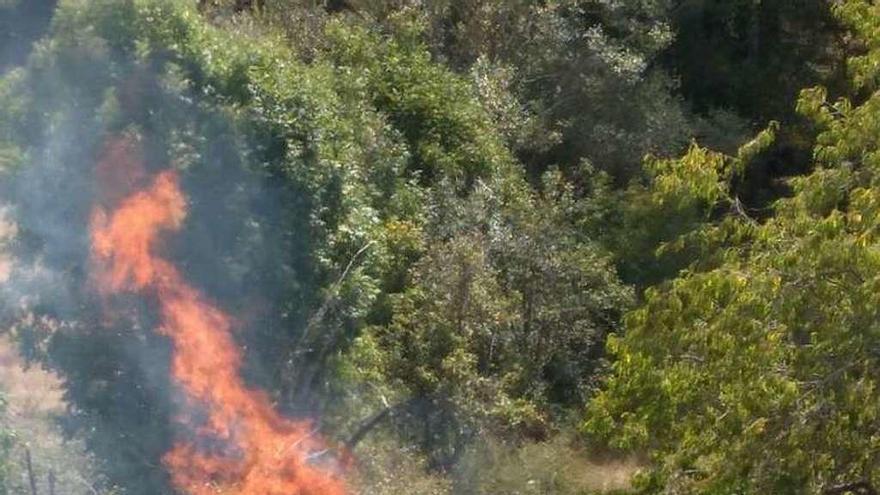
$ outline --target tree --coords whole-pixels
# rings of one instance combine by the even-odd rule
[[[875,39],[880,11],[871,1],[851,0],[834,7],[836,12],[866,44],[867,53],[850,59],[856,85],[872,93],[860,106],[843,99],[829,104],[822,88],[803,91],[798,108],[822,128],[814,149],[816,171],[791,181],[794,195],[775,203],[775,215],[762,224],[734,214],[695,238],[708,240],[713,254],[671,282],[648,291],[643,305],[626,317],[626,332],[609,340],[608,347],[616,360],[604,390],[590,404],[585,430],[622,448],[646,448],[652,455],[654,469],[640,481],[643,488],[654,493],[831,493],[839,486],[878,486],[879,464],[875,454],[877,393],[872,370],[877,367],[876,279],[876,145],[878,104]],[[702,161],[707,174],[718,164],[714,160]],[[725,193],[719,200],[734,201]]]
[[[669,6],[664,2],[600,2],[593,0],[558,0],[537,3],[518,0],[457,0],[436,2],[351,0],[334,15],[373,29],[413,33],[413,21],[421,27],[414,33],[425,41],[435,59],[463,74],[472,73],[478,87],[494,86],[507,108],[499,117],[507,139],[536,182],[547,169],[556,164],[572,176],[583,159],[588,159],[598,168],[608,171],[621,185],[638,172],[638,165],[645,153],[670,154],[686,145],[691,123],[674,93],[675,83],[659,68],[658,56],[674,37],[667,23]],[[296,0],[270,0],[257,17],[281,26],[297,46],[321,45],[313,34],[314,26],[328,22],[326,16],[315,14],[309,3]]]
[[[799,88],[820,84],[832,84],[838,91],[846,85],[843,30],[831,10],[832,3],[814,0],[781,1],[777,0],[743,0],[725,1],[687,0],[676,5],[669,19],[677,36],[663,55],[664,65],[681,78],[681,92],[698,113],[706,113],[715,108],[724,108],[736,112],[754,126],[770,120],[793,121],[796,116],[793,111]]]
[[[450,469],[475,440],[491,435],[517,439],[543,439],[565,421],[570,411],[578,408],[590,394],[597,374],[602,368],[602,344],[607,333],[615,329],[621,310],[630,302],[631,292],[617,280],[608,255],[594,242],[581,240],[566,208],[574,201],[571,188],[558,173],[546,177],[546,192],[534,198],[528,190],[480,185],[474,195],[466,198],[449,197],[440,203],[439,231],[428,237],[426,252],[409,273],[405,291],[391,297],[392,318],[387,324],[370,327],[357,341],[346,362],[354,381],[406,406],[394,414],[395,429],[427,452],[435,468]]]
[[[397,243],[401,233],[431,230],[429,197],[441,190],[465,198],[481,180],[504,177],[506,182],[524,184],[512,157],[466,79],[433,62],[417,36],[391,35],[338,21],[326,26],[333,45],[305,63],[281,40],[232,25],[213,27],[189,2],[96,0],[64,3],[59,8],[48,39],[40,43],[23,68],[11,71],[0,83],[0,141],[3,191],[20,229],[12,249],[17,258],[10,289],[26,297],[4,307],[4,318],[18,322],[18,335],[28,356],[63,374],[71,412],[65,424],[73,432],[82,433],[109,480],[131,493],[166,493],[169,489],[159,460],[174,437],[172,417],[178,407],[168,375],[168,342],[151,331],[157,322],[148,305],[124,304],[123,317],[109,318],[89,285],[87,220],[96,194],[93,168],[96,161],[139,160],[149,169],[177,168],[189,198],[189,219],[181,232],[168,240],[168,253],[206,294],[240,319],[249,382],[263,386],[287,414],[324,415],[329,429],[341,398],[334,396],[335,363],[366,323],[387,323],[389,295],[404,290],[400,280],[419,255]],[[20,301],[27,302],[23,310],[58,323],[48,327],[22,319]]]
[[[849,87],[846,71],[846,55],[850,48],[845,31],[831,11],[832,2],[817,0],[781,1],[777,0],[741,1],[687,0],[676,4],[670,13],[670,24],[677,36],[660,57],[662,65],[680,80],[679,91],[696,117],[695,135],[702,144],[730,154],[753,132],[763,127],[769,120],[783,123],[775,143],[739,181],[737,193],[745,208],[756,216],[764,216],[773,201],[788,194],[784,179],[812,171],[811,149],[816,130],[809,121],[795,112],[799,88],[822,84],[834,95],[848,94]]]
[[[12,0],[2,0],[0,4],[0,72],[12,66],[19,65],[25,60],[33,44],[43,35],[47,28],[58,0],[32,0],[28,1]]]

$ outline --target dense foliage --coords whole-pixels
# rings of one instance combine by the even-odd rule
[[[747,217],[729,217],[699,234],[712,252],[671,283],[648,291],[643,306],[626,317],[627,334],[608,340],[616,362],[607,386],[589,408],[586,430],[609,438],[619,447],[647,446],[654,454],[658,469],[641,481],[648,490],[670,493],[817,493],[854,482],[877,484],[875,401],[877,275],[875,228],[876,195],[877,95],[873,94],[858,105],[847,99],[829,102],[823,88],[804,90],[798,108],[821,129],[814,148],[815,171],[791,180],[792,196],[777,201],[773,218],[760,224]],[[878,55],[871,38],[876,32],[880,11],[868,2],[848,2],[836,11],[866,43],[866,52],[849,61],[856,87],[873,92],[877,74],[872,62]],[[698,193],[700,189],[694,174],[683,167],[670,172],[676,179],[657,181],[659,189],[668,181]],[[713,201],[731,201],[726,181],[719,181]],[[703,155],[698,167],[710,175],[721,163]]]
[[[248,382],[263,387],[284,414],[317,418],[320,431],[354,456],[350,479],[360,493],[597,493],[615,489],[643,493],[846,493],[880,487],[875,378],[877,364],[877,138],[880,134],[880,7],[867,0],[730,1],[552,0],[337,1],[275,0],[63,0],[59,2],[0,2],[0,209],[16,226],[0,238],[0,320],[30,362],[58,372],[69,409],[60,424],[96,458],[89,492],[140,494],[172,493],[160,459],[171,443],[181,402],[168,376],[169,342],[155,333],[155,307],[121,300],[124,315],[110,314],[89,280],[88,216],[96,197],[95,162],[142,159],[151,171],[172,167],[181,174],[190,212],[181,232],[167,238],[167,252],[199,289],[235,316]]]

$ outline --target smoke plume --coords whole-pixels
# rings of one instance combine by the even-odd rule
[[[185,394],[191,412],[177,418],[190,429],[189,438],[180,439],[163,458],[176,488],[191,495],[234,493],[243,495],[340,494],[345,492],[344,484],[331,468],[316,463],[328,446],[313,432],[308,422],[290,420],[276,413],[266,393],[248,387],[241,378],[242,355],[232,336],[233,320],[198,290],[189,284],[172,262],[162,256],[163,235],[179,230],[187,214],[187,201],[175,171],[169,169],[150,176],[138,158],[135,143],[125,136],[110,139],[96,169],[100,195],[91,217],[90,230],[92,261],[92,278],[100,293],[109,301],[118,294],[135,294],[154,303],[160,316],[159,332],[172,341],[171,375]]]

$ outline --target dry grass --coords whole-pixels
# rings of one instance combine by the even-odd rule
[[[98,479],[93,470],[93,461],[80,440],[66,439],[57,424],[56,418],[65,411],[62,382],[57,376],[36,366],[26,367],[17,352],[14,343],[7,337],[1,337],[0,342],[0,388],[8,401],[2,422],[14,435],[15,441],[12,453],[12,471],[6,487],[9,493],[27,493],[27,473],[24,460],[26,450],[30,450],[40,495],[48,493],[48,478],[50,470],[56,477],[56,493],[67,495],[96,495],[104,493],[95,488]]]
[[[631,489],[631,479],[643,465],[636,458],[602,457],[587,453],[574,438],[567,435],[559,435],[544,442],[537,442],[514,447],[488,441],[471,458],[471,474],[464,477],[470,478],[468,491],[481,494],[534,495],[550,493],[562,495],[575,495],[613,493],[621,493]]]
[[[636,457],[624,458],[609,456],[598,456],[587,453],[573,435],[560,435],[545,441],[515,446],[484,438],[464,455],[459,465],[446,475],[429,472],[413,447],[405,448],[391,439],[380,434],[364,441],[359,447],[357,454],[357,466],[352,479],[356,493],[375,495],[381,494],[444,495],[463,493],[478,495],[605,495],[626,493],[632,488],[631,479],[643,465]]]
[[[11,423],[16,424],[35,419],[44,419],[51,415],[58,414],[64,411],[63,395],[60,381],[56,375],[36,367],[26,367],[18,354],[16,347],[9,337],[4,336],[0,338],[0,385],[6,397],[7,403],[6,417]],[[15,224],[9,220],[7,210],[0,206],[0,283],[6,283],[11,275],[12,261],[8,255],[2,248],[16,235],[17,229]]]
[[[92,469],[93,463],[81,441],[65,439],[56,421],[57,417],[65,412],[66,406],[63,396],[63,384],[59,377],[37,366],[26,366],[18,353],[16,346],[10,337],[4,335],[0,340],[0,389],[6,401],[6,408],[2,415],[2,426],[13,433],[14,442],[10,475],[5,487],[0,486],[0,493],[27,493],[27,473],[24,460],[26,450],[31,452],[34,470],[38,480],[39,493],[48,493],[47,483],[50,470],[57,477],[56,493],[68,495],[93,495],[101,493],[94,488],[96,478]],[[9,283],[14,262],[5,249],[16,234],[17,228],[8,218],[7,210],[0,204],[0,285]]]
[[[362,443],[357,453],[357,467],[350,474],[356,493],[363,495],[395,495],[405,493],[416,495],[450,495],[453,491],[451,481],[438,474],[429,473],[426,469],[424,460],[417,452],[403,449],[391,439],[384,437],[380,434]]]
[[[0,337],[0,385],[5,393],[7,401],[7,416],[15,423],[26,422],[33,419],[45,419],[51,415],[63,413],[65,407],[61,383],[56,375],[36,367],[25,367],[13,344],[8,337]]]

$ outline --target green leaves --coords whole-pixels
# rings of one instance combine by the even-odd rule
[[[626,318],[626,334],[609,340],[608,348],[615,356],[614,372],[589,408],[584,431],[624,448],[646,448],[653,454],[655,474],[642,480],[647,491],[663,493],[818,493],[830,485],[866,478],[876,485],[880,475],[880,465],[873,451],[878,435],[872,417],[880,400],[871,370],[877,369],[877,274],[880,268],[875,234],[878,132],[878,94],[856,107],[844,101],[828,106],[822,90],[805,91],[799,108],[823,128],[814,149],[818,166],[812,174],[791,180],[794,195],[776,203],[776,215],[763,224],[745,221],[732,228],[750,232],[731,244],[720,247],[719,265],[695,264],[670,284],[646,291],[644,304]],[[711,153],[691,151],[681,162],[652,163],[658,198],[683,206],[698,200],[710,205],[726,198],[726,184],[748,159],[771,138],[768,133],[742,148],[733,162]],[[854,0],[840,9],[847,22],[870,23],[867,3]],[[724,233],[725,219],[714,232]]]
[[[478,405],[500,389],[476,373],[487,353],[489,334],[513,314],[494,267],[471,283],[475,304],[440,297],[458,281],[449,272],[425,273],[417,285],[407,276],[429,247],[448,246],[438,214],[445,202],[468,198],[476,188],[491,184],[491,195],[526,195],[521,174],[468,79],[435,62],[415,32],[391,35],[343,21],[327,24],[327,42],[306,62],[283,40],[242,23],[210,24],[192,2],[173,0],[71,0],[60,5],[51,32],[21,70],[11,72],[0,83],[0,169],[22,231],[34,237],[21,255],[45,260],[74,300],[64,317],[76,323],[64,334],[29,334],[45,361],[65,373],[71,403],[78,415],[73,428],[85,434],[108,474],[134,494],[168,492],[159,458],[168,446],[173,402],[167,393],[165,344],[148,332],[104,328],[84,279],[87,216],[94,197],[93,165],[106,136],[125,133],[142,146],[150,169],[168,167],[179,170],[190,200],[188,221],[168,250],[208,294],[244,320],[240,337],[252,375],[285,408],[322,415],[330,426],[349,396],[331,390],[343,383],[374,383],[392,396],[399,375],[411,379],[412,390],[451,390],[450,397]],[[460,259],[432,251],[423,264],[481,269],[487,264],[459,236]],[[404,356],[377,332],[363,335],[365,327],[384,328],[393,325],[409,345]],[[509,417],[525,422],[530,408],[510,400]],[[111,449],[122,431],[133,455],[120,456]],[[461,306],[462,332],[441,302]],[[144,319],[113,324],[149,328],[154,322]],[[102,366],[87,366],[99,356]],[[350,353],[351,364],[339,364]]]
[[[865,46],[865,53],[849,58],[849,66],[853,82],[856,87],[867,89],[872,91],[876,89],[880,70],[878,63],[880,59],[880,44],[877,33],[880,28],[880,11],[880,7],[866,0],[840,2],[834,6],[835,12],[840,19],[848,26]]]
[[[357,359],[360,379],[394,395],[433,401],[432,410],[414,413],[417,424],[428,424],[412,437],[434,460],[441,454],[450,431],[481,435],[497,434],[513,438],[545,438],[573,410],[579,408],[592,389],[601,367],[602,343],[606,334],[615,328],[621,310],[631,301],[631,291],[618,281],[607,254],[579,232],[567,184],[558,177],[547,177],[547,193],[534,195],[520,182],[502,176],[498,182],[479,184],[474,193],[464,198],[449,190],[439,198],[441,217],[426,225],[424,255],[409,272],[405,290],[390,297],[391,321],[370,328],[356,340],[351,359]],[[441,410],[452,418],[436,425],[429,418]]]
[[[512,166],[512,158],[504,146],[483,108],[476,99],[476,94],[468,82],[432,61],[426,47],[415,37],[381,37],[362,28],[352,27],[338,22],[330,25],[328,33],[334,42],[331,59],[338,70],[348,71],[359,68],[358,81],[380,111],[386,113],[408,142],[413,157],[408,167],[430,181],[438,181],[442,178],[450,179],[461,187],[468,188],[476,179],[489,177],[499,169],[506,169]]]

